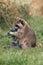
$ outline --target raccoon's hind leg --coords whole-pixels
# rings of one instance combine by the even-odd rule
[[[29,47],[25,44],[25,43],[22,45],[22,49],[25,49]]]
[[[22,48],[25,49],[29,47],[29,48],[34,47],[36,46],[34,44],[33,46],[30,42],[26,41],[28,42],[24,42],[22,45]]]

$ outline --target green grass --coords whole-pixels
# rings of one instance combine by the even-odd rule
[[[8,30],[6,27],[7,30],[4,29],[4,31],[2,27],[3,25],[1,23],[0,28],[0,65],[43,65],[43,47],[41,48],[29,48],[25,50],[24,50],[23,54],[21,54],[22,50],[21,49],[17,47],[12,47],[4,49],[6,48],[3,48],[3,46],[6,46],[11,45],[12,39],[7,36],[7,31],[8,33],[7,29]],[[31,26],[35,32],[36,33],[37,43],[42,43],[43,46],[43,17],[37,16],[33,16],[35,17],[28,18],[24,18],[26,21],[27,19],[27,21]],[[4,27],[5,29],[5,26]]]

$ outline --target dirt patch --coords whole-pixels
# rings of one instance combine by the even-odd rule
[[[30,7],[30,10],[32,14],[37,14],[35,13],[43,15],[43,0],[32,0]]]

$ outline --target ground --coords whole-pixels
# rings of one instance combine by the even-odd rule
[[[0,24],[0,65],[43,65],[43,46],[42,46],[42,48],[28,48],[28,49],[24,50],[23,54],[21,54],[21,49],[17,47],[13,47],[11,46],[11,43],[13,41],[12,38],[10,38],[7,36],[7,32],[10,31],[5,27],[2,26],[6,24]],[[35,32],[36,33],[37,43],[41,43],[43,45],[43,17],[40,16],[34,16],[34,17],[31,17],[32,18],[28,17],[28,18],[25,18],[25,20],[27,20],[28,23],[30,24]],[[10,48],[8,46],[10,46]],[[6,47],[3,46],[6,46]],[[4,29],[3,29],[4,28]],[[6,47],[7,47],[7,48]]]

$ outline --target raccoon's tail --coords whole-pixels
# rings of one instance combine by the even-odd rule
[[[38,48],[41,48],[43,46],[41,45],[43,44],[40,43],[36,44],[37,49]]]

